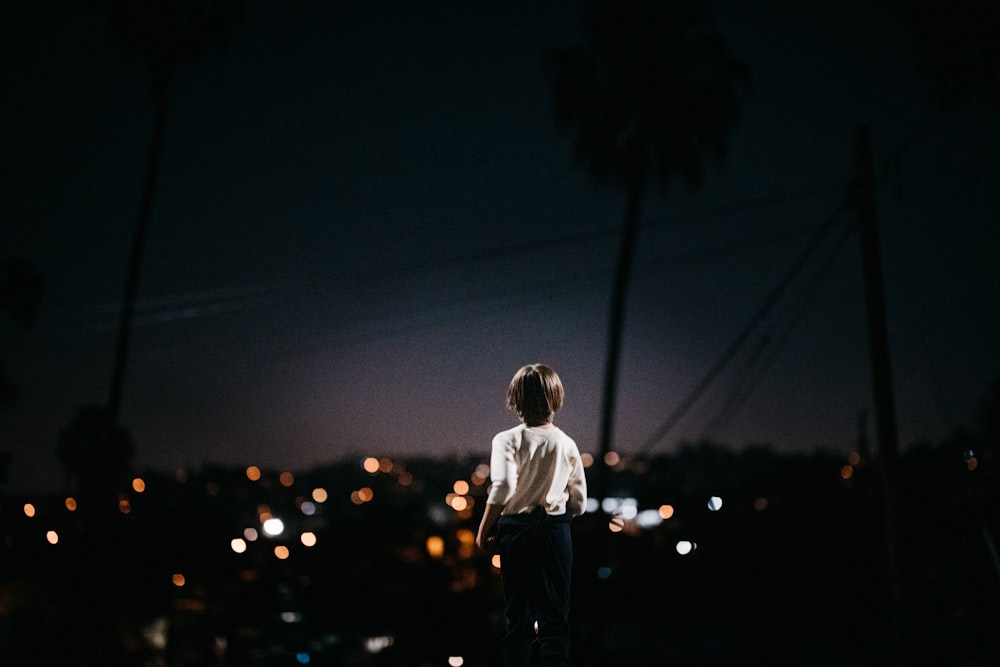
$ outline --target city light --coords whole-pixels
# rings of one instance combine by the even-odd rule
[[[678,554],[683,555],[687,555],[693,552],[696,548],[695,543],[687,540],[681,540],[676,543],[676,550]]]
[[[476,467],[471,476],[472,483],[477,486],[481,486],[489,480],[490,474],[490,469],[488,464],[480,463]]]
[[[262,529],[265,534],[270,537],[274,537],[282,534],[284,530],[284,524],[282,520],[277,518],[272,517],[265,520],[262,525]]]
[[[428,554],[433,558],[439,559],[443,557],[444,553],[445,545],[443,538],[435,535],[436,536],[429,536],[425,542],[425,547]]]
[[[352,503],[359,505],[369,502],[374,498],[374,491],[369,487],[363,487],[351,492],[351,498]]]
[[[378,653],[392,646],[394,642],[393,637],[384,635],[377,636],[366,638],[364,642],[365,650],[369,653]]]
[[[662,523],[663,519],[658,510],[652,509],[647,509],[639,512],[635,518],[636,525],[643,529],[650,529]]]

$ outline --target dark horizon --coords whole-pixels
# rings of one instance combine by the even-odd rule
[[[427,461],[383,462],[366,470],[352,461],[292,478],[257,478],[240,469],[204,469],[184,480],[151,478],[91,509],[56,498],[29,506],[0,493],[0,528],[7,567],[0,580],[10,602],[0,620],[0,657],[42,664],[97,656],[121,665],[146,664],[159,657],[171,664],[437,665],[459,656],[463,667],[499,665],[497,643],[502,625],[498,571],[489,556],[476,551],[471,542],[486,488],[475,464]],[[591,509],[574,523],[573,664],[600,667],[654,660],[680,661],[692,667],[769,660],[778,664],[879,666],[894,663],[894,644],[880,475],[876,461],[807,455],[791,457],[760,450],[742,454],[693,446],[683,453],[656,459],[640,473],[615,473],[617,509]],[[974,438],[926,448],[902,457],[902,518],[896,544],[904,572],[903,665],[938,667],[998,664],[995,593],[1000,566],[989,554],[996,531],[995,449],[974,444],[991,441],[981,433]],[[267,517],[283,520],[283,532],[263,536]],[[962,454],[968,445],[983,457],[978,464]]]

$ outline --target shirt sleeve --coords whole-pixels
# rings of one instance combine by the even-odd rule
[[[572,516],[580,516],[585,512],[587,499],[587,486],[584,468],[582,462],[579,452],[577,450],[572,459],[572,467],[569,479],[567,485],[568,496],[566,504],[566,511]]]
[[[508,431],[495,435],[492,445],[490,469],[491,483],[489,493],[486,500],[487,504],[506,505],[513,496],[517,488],[518,478],[518,468],[515,458],[514,435]]]

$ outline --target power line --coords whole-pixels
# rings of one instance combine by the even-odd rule
[[[791,317],[775,337],[765,332],[751,356],[751,362],[727,400],[710,423],[709,428],[717,428],[729,423],[740,406],[748,399],[767,371],[775,362],[778,355],[818,293],[820,287],[833,268],[835,259],[855,230],[852,225],[845,225],[839,238],[810,283],[803,292],[803,296]],[[769,351],[762,363],[755,367],[751,366],[766,349]]]
[[[782,293],[802,268],[808,258],[839,216],[851,204],[846,196],[838,205],[773,291],[760,309],[681,404],[671,412],[661,425],[638,450],[637,457],[645,456],[686,414],[734,357],[758,324],[775,304]],[[927,120],[889,153],[879,180],[880,185],[887,179],[899,157],[913,146],[944,113],[940,111]],[[852,231],[851,226],[836,244],[838,250]],[[740,390],[739,384],[730,399],[730,403],[735,403],[735,392]],[[817,194],[827,190],[814,188],[810,194]],[[769,202],[772,198],[760,198],[760,202]],[[759,349],[752,353],[753,358],[763,350]],[[773,364],[773,358],[767,365]]]
[[[687,412],[733,358],[757,325],[775,305],[782,294],[800,272],[823,238],[832,228],[840,216],[849,206],[849,201],[846,196],[824,222],[796,260],[748,323],[713,365],[695,388],[679,406],[675,408],[661,425],[645,442],[638,450],[638,456],[642,457],[666,435]]]

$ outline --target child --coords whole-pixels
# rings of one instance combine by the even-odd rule
[[[565,667],[569,664],[569,613],[572,554],[570,520],[584,513],[587,496],[586,479],[578,448],[573,439],[552,423],[554,413],[563,406],[564,390],[560,378],[551,368],[541,364],[529,364],[518,370],[507,389],[506,406],[518,414],[521,424],[499,433],[493,439],[491,457],[491,483],[476,541],[481,550],[499,553],[507,624],[507,631],[501,642],[504,667],[529,667],[533,642],[537,641],[542,666]]]

